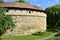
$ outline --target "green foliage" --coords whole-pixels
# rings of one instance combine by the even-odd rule
[[[58,37],[53,40],[60,40],[60,37]]]
[[[16,0],[16,2],[20,2],[25,3],[27,2],[24,0]]]
[[[0,6],[0,36],[8,29],[12,28],[13,26],[14,28],[14,23],[11,17],[12,16],[8,16],[4,14],[6,10],[5,8],[1,8]]]
[[[2,1],[4,0],[0,0],[0,3],[4,2]]]
[[[60,32],[57,33],[59,34],[57,34],[52,38],[48,40],[60,40]]]
[[[44,10],[48,13],[47,19],[47,23],[50,28],[58,28],[60,25],[60,5],[56,5],[49,7]]]
[[[50,39],[48,40],[60,40],[60,37],[54,37]]]

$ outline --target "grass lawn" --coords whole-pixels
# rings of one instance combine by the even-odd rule
[[[48,40],[60,40],[60,32],[58,32],[59,33],[52,38]]]
[[[31,35],[19,36],[11,36],[2,38],[1,40],[37,40],[41,38],[45,37],[53,33],[54,32],[48,31],[44,32],[43,34],[35,35]]]
[[[56,36],[58,37],[54,37],[48,40],[60,40],[60,36]]]

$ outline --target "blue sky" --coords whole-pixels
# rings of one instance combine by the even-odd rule
[[[60,0],[25,0],[31,4],[39,6],[43,8],[44,9],[48,7],[56,4],[60,4]],[[14,2],[14,0],[4,0],[4,2]]]

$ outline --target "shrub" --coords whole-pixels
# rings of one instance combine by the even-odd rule
[[[4,14],[6,10],[5,8],[1,8],[0,6],[0,36],[8,29],[12,28],[13,26],[14,28],[14,23],[11,16],[9,16]]]

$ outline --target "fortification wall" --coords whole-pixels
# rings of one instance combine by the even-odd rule
[[[46,14],[42,12],[33,11],[27,10],[29,11],[25,10],[9,10],[9,11],[4,14],[6,15],[8,15],[12,16],[13,22],[14,20],[15,25],[14,29],[12,29],[6,30],[8,31],[4,34],[2,35],[7,36],[8,35],[13,36],[22,35],[26,35],[31,34],[37,32],[44,32],[46,29],[46,19],[47,15]]]

